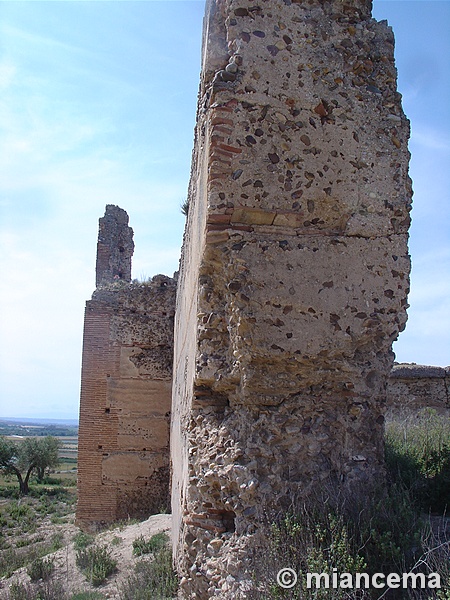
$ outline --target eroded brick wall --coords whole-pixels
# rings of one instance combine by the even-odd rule
[[[387,380],[394,360],[391,345],[405,325],[410,263],[407,246],[411,195],[407,144],[409,129],[396,88],[393,35],[389,27],[370,18],[370,1],[290,2],[271,0],[256,5],[245,0],[210,0],[205,19],[202,72],[187,227],[183,249],[176,317],[172,436],[174,545],[183,598],[238,598],[249,585],[256,558],[253,550],[262,518],[272,510],[281,511],[326,479],[351,489],[370,486],[383,472],[382,440]]]
[[[131,256],[119,248],[133,248],[127,214],[121,208],[108,206],[107,211],[108,219],[100,219],[100,228],[97,266],[104,273],[96,280],[102,282],[86,305],[83,349],[78,460],[78,486],[77,523],[85,529],[96,529],[116,520],[132,517],[142,518],[151,514],[167,510],[169,505],[169,440],[173,339],[173,323],[175,306],[176,280],[159,274],[146,283],[130,283],[126,273],[131,273]],[[104,256],[112,257],[112,262],[104,262]],[[110,230],[105,232],[105,221]],[[109,246],[105,252],[105,239]]]
[[[78,498],[76,516],[78,524],[84,528],[95,528],[99,525],[112,521],[117,510],[116,494],[106,493],[101,477],[103,456],[102,446],[104,442],[111,447],[115,445],[117,426],[107,413],[107,375],[117,373],[119,362],[118,348],[110,344],[109,337],[111,310],[105,303],[92,306],[88,303],[86,307],[83,340],[82,375],[78,443]]]

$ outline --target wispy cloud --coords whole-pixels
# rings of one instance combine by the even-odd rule
[[[178,209],[185,196],[189,175],[198,82],[203,2],[146,2],[11,2],[2,4],[0,79],[0,203],[2,226],[0,246],[4,268],[0,282],[2,333],[0,386],[3,397],[15,399],[11,410],[19,414],[77,414],[84,302],[93,292],[98,220],[108,202],[127,209],[137,242],[132,268],[135,278],[162,272],[171,275],[177,268],[185,218]],[[436,255],[449,205],[444,165],[450,142],[442,104],[423,96],[427,90],[413,63],[405,78],[405,101],[420,107],[420,113],[412,121],[415,202],[414,265],[409,323],[397,346],[400,359],[442,363],[443,348],[449,291],[442,272],[447,256]],[[442,127],[430,118],[436,105],[442,113]],[[403,17],[415,18],[408,4]],[[409,28],[404,26],[404,39],[410,43]],[[402,3],[385,2],[386,8]]]
[[[448,152],[450,149],[450,139],[446,131],[438,130],[422,125],[414,124],[411,134],[411,141],[413,144],[417,144],[427,149]]]

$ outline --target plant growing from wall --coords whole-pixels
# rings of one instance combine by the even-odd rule
[[[189,199],[187,199],[183,201],[180,206],[180,209],[183,215],[187,217],[188,215],[190,202]]]

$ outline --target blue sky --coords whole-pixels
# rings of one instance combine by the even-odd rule
[[[127,209],[135,235],[134,277],[141,278],[160,273],[172,274],[176,270],[185,220],[178,208],[187,195],[200,67],[201,33],[204,3],[196,0],[136,1],[8,1],[0,1],[0,245],[2,270],[0,288],[0,416],[77,418],[78,410],[84,303],[93,291],[98,220],[108,202]],[[387,20],[394,27],[399,84],[405,111],[412,122],[411,169],[415,194],[410,246],[413,262],[408,326],[394,347],[399,361],[449,365],[450,228],[449,175],[450,129],[448,114],[450,80],[449,57],[450,2],[429,0],[374,0],[374,17]]]

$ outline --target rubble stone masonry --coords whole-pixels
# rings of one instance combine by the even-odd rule
[[[411,364],[395,364],[389,378],[387,388],[387,396],[389,413],[393,415],[413,415],[424,408],[430,408],[435,410],[440,414],[446,414],[450,416],[450,367],[442,367]]]
[[[78,523],[86,529],[95,529],[112,521],[130,516],[142,517],[166,507],[168,500],[168,485],[169,443],[168,416],[173,345],[172,330],[176,281],[160,274],[145,284],[118,282],[104,286],[96,291],[86,306],[79,467],[80,474],[79,501],[77,512]],[[430,407],[441,413],[450,414],[449,369],[412,364],[395,364],[389,378],[387,388],[387,404],[390,414],[411,415],[425,407]],[[120,209],[108,207],[107,212]]]
[[[203,63],[189,200],[189,213],[183,248],[176,313],[171,445],[175,559],[181,580],[181,598],[240,598],[246,592],[257,557],[253,550],[262,518],[271,511],[285,509],[329,478],[350,490],[368,486],[383,474],[382,438],[387,379],[393,364],[392,343],[405,326],[410,264],[407,245],[411,196],[407,143],[410,131],[396,87],[393,34],[387,24],[372,19],[370,0],[287,1],[208,0],[204,26]]]
[[[160,274],[145,283],[131,283],[132,230],[128,226],[128,217],[122,209],[109,205],[104,218],[100,219],[100,227],[97,260],[97,281],[102,282],[86,305],[85,316],[79,430],[77,524],[84,529],[95,530],[111,522],[132,517],[145,517],[169,508],[169,435],[173,341],[173,325],[175,304],[176,280]]]

